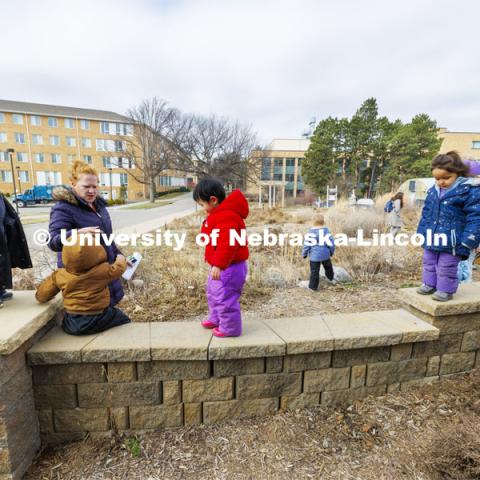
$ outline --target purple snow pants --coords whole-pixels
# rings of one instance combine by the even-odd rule
[[[220,280],[213,280],[209,274],[206,288],[209,311],[209,315],[208,320],[217,325],[221,332],[229,336],[240,336],[242,332],[241,314],[239,301],[246,278],[248,268],[246,261],[236,263],[232,264],[224,270],[221,271]]]
[[[449,253],[445,252],[435,252],[430,250],[424,249],[423,262],[423,283],[431,287],[435,287],[438,291],[452,294],[456,292],[458,287],[458,275],[457,277],[458,263],[460,262],[460,258]]]

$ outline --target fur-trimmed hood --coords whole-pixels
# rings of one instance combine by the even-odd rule
[[[52,197],[54,201],[62,201],[78,206],[83,204],[88,206],[88,204],[74,193],[71,187],[63,186],[53,187],[52,193]],[[101,197],[97,195],[95,201],[95,205],[103,207],[107,205],[106,201]]]

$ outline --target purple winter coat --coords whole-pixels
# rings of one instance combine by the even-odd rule
[[[105,234],[110,235],[112,232],[112,226],[110,217],[106,207],[106,203],[101,197],[97,197],[94,203],[96,208],[96,212],[88,206],[84,200],[80,198],[69,188],[61,186],[54,189],[52,195],[56,203],[52,208],[50,214],[49,231],[51,238],[48,246],[54,251],[58,252],[57,259],[57,264],[59,268],[63,267],[61,256],[62,247],[60,234],[62,229],[69,231],[73,229],[80,229],[93,226],[99,227]],[[109,284],[110,296],[110,305],[114,306],[123,298],[124,294],[121,280],[117,279]],[[111,246],[104,245],[107,255],[107,260],[110,264],[114,263],[117,254],[121,253],[113,241]]]

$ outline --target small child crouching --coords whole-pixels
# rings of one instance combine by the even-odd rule
[[[95,246],[76,244],[72,246],[64,245],[62,252],[62,259],[64,266],[53,273],[41,283],[36,292],[36,299],[42,304],[50,300],[61,290],[63,296],[65,312],[62,327],[66,333],[74,335],[84,335],[98,333],[119,325],[130,323],[130,318],[118,308],[110,307],[110,296],[108,285],[113,280],[121,277],[127,267],[126,258],[122,255],[117,255],[116,260],[112,265],[107,262],[107,254],[101,245]]]

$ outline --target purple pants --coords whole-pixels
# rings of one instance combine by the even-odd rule
[[[456,292],[458,287],[458,275],[457,277],[458,263],[460,262],[460,258],[449,253],[445,252],[435,252],[430,250],[424,249],[423,262],[423,283],[431,287],[435,287],[438,291],[452,294]]]
[[[209,274],[206,288],[209,311],[209,315],[208,320],[217,325],[221,332],[229,336],[240,336],[242,332],[242,326],[240,306],[239,301],[246,278],[248,268],[246,261],[236,263],[232,264],[224,270],[221,271],[220,280],[213,280]]]

